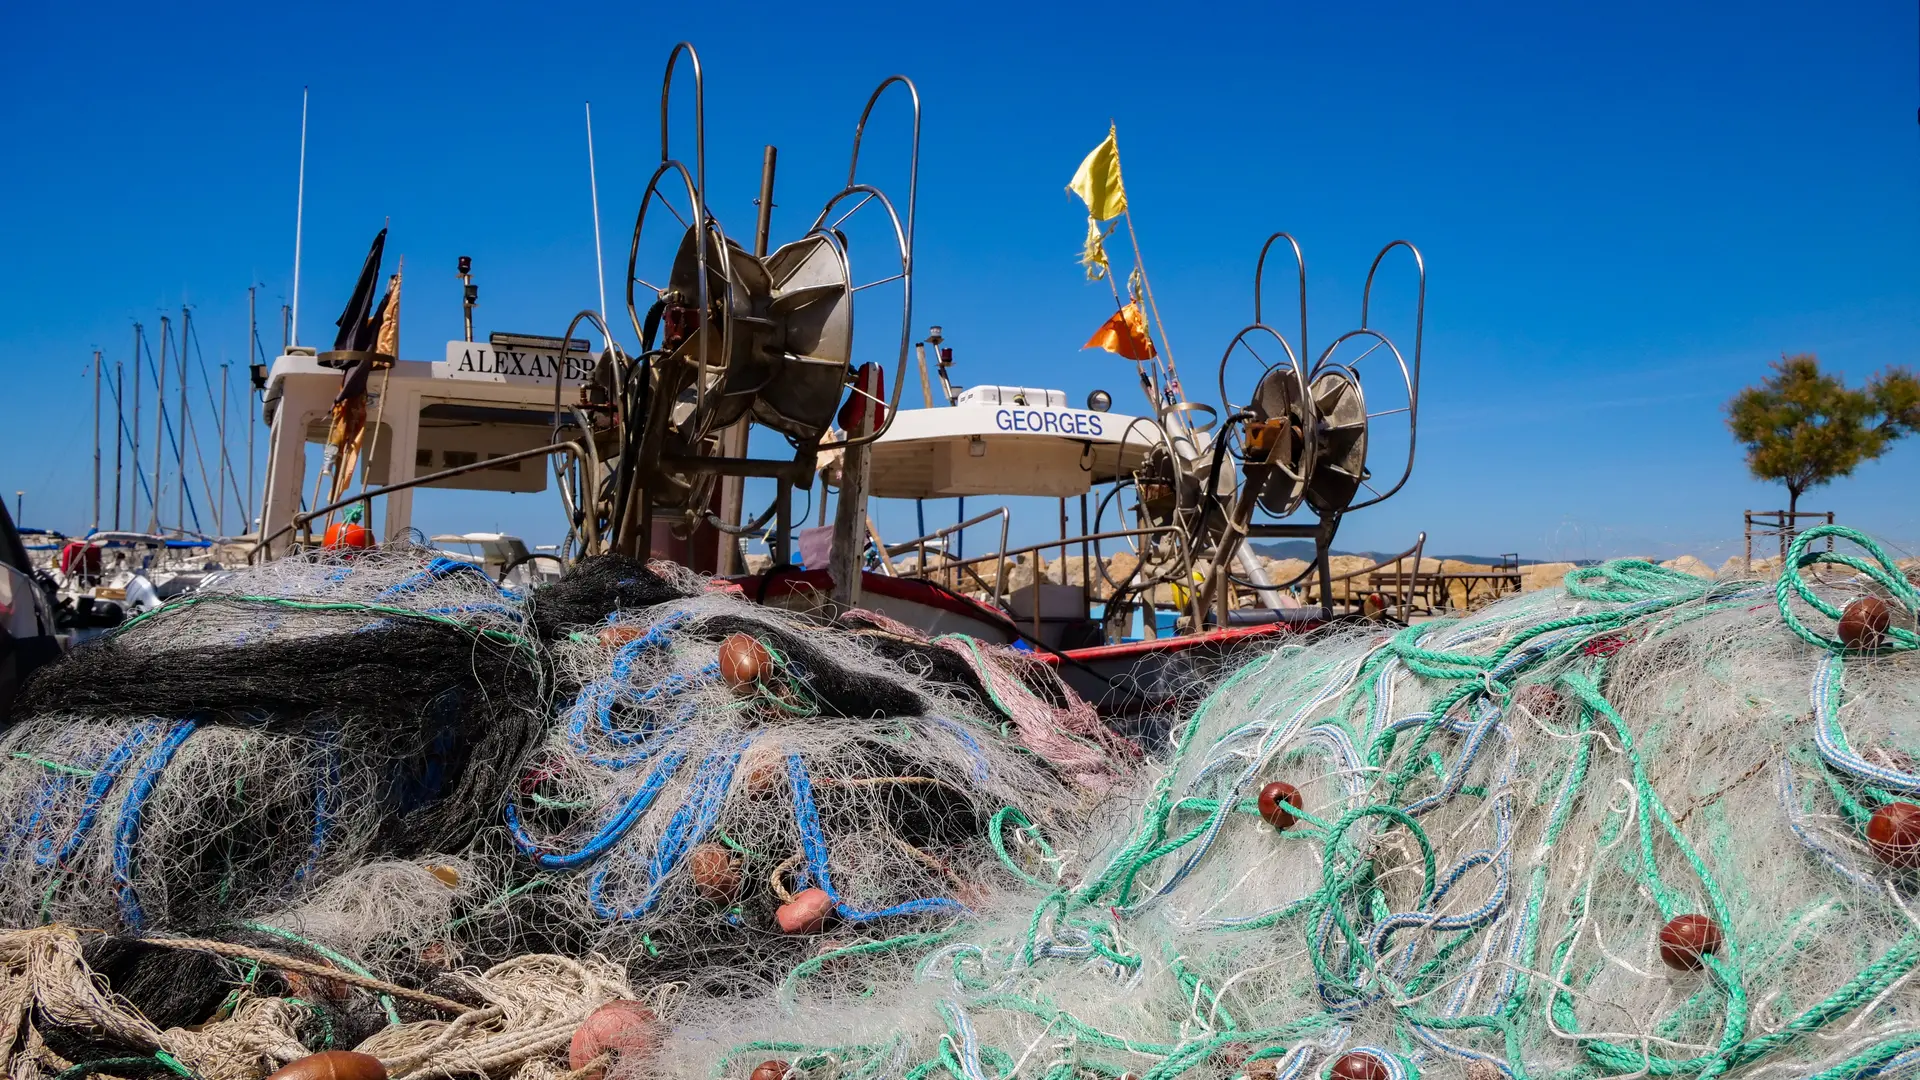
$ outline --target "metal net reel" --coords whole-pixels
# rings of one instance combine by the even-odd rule
[[[661,89],[661,160],[647,184],[636,215],[627,269],[627,310],[641,349],[631,359],[611,349],[583,394],[583,411],[575,420],[592,431],[599,460],[598,483],[591,493],[580,491],[576,525],[591,515],[620,550],[639,550],[658,510],[684,535],[706,516],[720,475],[770,476],[789,484],[805,484],[853,378],[855,292],[881,283],[902,281],[903,303],[893,405],[897,405],[911,319],[911,243],[918,156],[919,104],[910,80],[894,75],[873,92],[859,120],[847,186],[830,198],[803,236],[764,255],[766,209],[754,251],[729,235],[706,198],[703,74],[694,48],[683,42],[670,53]],[[857,180],[861,134],[879,96],[897,81],[911,95],[914,119],[905,223],[882,190]],[[684,52],[693,78],[695,155],[691,168],[671,155],[669,111],[675,67]],[[722,434],[743,420],[779,432],[793,448],[793,457],[762,460],[725,455]],[[887,239],[865,245],[873,258],[895,273],[856,286],[847,249],[848,221],[863,213],[882,216],[875,232]],[[659,257],[661,230],[677,238],[670,257]]]
[[[1388,244],[1373,258],[1364,287],[1360,327],[1340,335],[1315,356],[1309,349],[1304,256],[1292,235],[1277,231],[1262,245],[1254,280],[1254,321],[1231,339],[1219,366],[1219,385],[1229,416],[1220,446],[1240,464],[1243,481],[1237,496],[1222,499],[1224,527],[1212,561],[1216,569],[1213,593],[1225,609],[1230,584],[1248,585],[1222,572],[1240,542],[1255,537],[1300,537],[1315,540],[1314,570],[1319,569],[1325,605],[1328,550],[1342,515],[1382,502],[1402,489],[1412,472],[1416,442],[1425,284],[1424,262],[1416,247],[1402,239]],[[1370,325],[1372,290],[1384,259],[1400,246],[1413,258],[1418,283],[1412,364],[1390,338]],[[1299,312],[1298,346],[1262,318],[1264,265],[1276,242],[1285,240],[1295,256]],[[1368,462],[1373,423],[1404,415],[1406,454],[1390,484],[1377,484]],[[1381,365],[1374,353],[1384,353],[1406,404],[1370,411],[1360,370]],[[1249,402],[1237,407],[1228,391],[1230,363],[1243,352],[1262,368]],[[1304,506],[1319,519],[1315,524],[1281,524]]]

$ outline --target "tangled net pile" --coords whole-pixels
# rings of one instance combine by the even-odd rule
[[[17,719],[0,741],[0,918],[17,927],[53,920],[126,929],[191,926],[277,906],[318,882],[373,858],[460,850],[496,802],[498,789],[524,753],[537,715],[538,668],[521,630],[519,605],[473,567],[412,550],[354,559],[291,559],[239,574],[130,622],[111,638],[83,647],[33,680]]]
[[[414,548],[295,559],[234,575],[85,647],[35,680],[20,720],[0,738],[0,918],[20,931],[0,935],[0,1057],[14,1074],[105,1069],[254,1078],[310,1050],[358,1045],[399,1075],[487,1072],[544,1075],[592,1008],[635,995],[628,974],[647,971],[647,1000],[769,985],[812,953],[823,925],[949,925],[995,882],[994,811],[1016,800],[1052,829],[1079,829],[1094,798],[1120,781],[1132,755],[1044,664],[959,640],[931,642],[872,613],[850,612],[840,626],[757,606],[678,568],[601,556],[527,597],[501,589],[472,567]]]
[[[554,643],[555,680],[574,690],[506,805],[504,818],[514,849],[544,873],[473,926],[474,937],[538,924],[575,953],[592,952],[713,984],[776,978],[811,949],[795,932],[829,919],[851,926],[963,914],[995,862],[984,838],[994,811],[1015,801],[1063,828],[1082,821],[1086,796],[1044,758],[1022,748],[1021,736],[1082,751],[1079,783],[1111,780],[1117,739],[1072,735],[1055,721],[1074,722],[1071,696],[1044,665],[1010,669],[1012,655],[969,667],[951,651],[894,632],[829,633],[717,590],[615,615]],[[1098,733],[1098,720],[1081,705],[1085,729]]]
[[[753,606],[686,573],[603,559],[524,599],[414,553],[280,564],[148,617],[32,685],[31,713],[4,736],[0,802],[8,827],[0,893],[14,931],[0,934],[0,1054],[11,1075],[179,1075],[252,1080],[309,1051],[357,1045],[393,1077],[707,1076],[745,1080],[1200,1078],[1371,1080],[1661,1076],[1866,1078],[1920,1075],[1920,882],[1920,594],[1871,540],[1827,526],[1799,538],[1779,581],[1703,581],[1631,559],[1574,571],[1563,588],[1505,601],[1464,620],[1331,630],[1260,655],[1219,681],[1178,725],[1170,754],[1142,771],[1041,665],[957,639],[928,641],[870,614],[831,625]],[[662,1029],[578,1051],[596,1016],[638,1004]],[[285,678],[293,656],[334,657]]]
[[[684,1007],[676,1035],[658,1057],[631,1063],[626,1075],[743,1076],[764,1058],[807,1078],[1209,1077],[1304,1078],[1699,1076],[1892,1077],[1920,1069],[1920,923],[1911,868],[1920,864],[1920,809],[1898,809],[1920,793],[1920,638],[1913,629],[1920,596],[1882,551],[1860,535],[1828,526],[1802,535],[1779,582],[1705,581],[1632,560],[1571,572],[1565,587],[1500,603],[1466,620],[1430,622],[1393,633],[1347,632],[1269,653],[1227,677],[1192,714],[1140,804],[1100,843],[1010,819],[997,849],[1027,884],[986,901],[982,916],[939,931],[871,938],[797,965],[774,996]],[[1895,613],[1883,633],[1838,635],[1847,603],[1874,595]],[[1831,537],[1858,542],[1866,556],[1813,550]]]

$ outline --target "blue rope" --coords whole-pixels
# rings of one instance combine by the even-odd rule
[[[176,751],[197,728],[195,720],[184,720],[177,723],[160,744],[142,763],[134,776],[117,824],[113,857],[113,873],[123,920],[136,931],[144,928],[144,915],[137,898],[132,879],[134,852],[144,807],[162,770],[169,764]]]
[[[51,862],[65,863],[76,851],[89,831],[100,806],[127,761],[158,728],[153,722],[147,722],[136,726],[122,742],[113,750],[94,777],[90,785],[73,832],[55,857],[49,853],[51,837],[44,838],[36,855],[36,862],[43,866]]]
[[[917,899],[876,911],[856,909],[843,902],[831,882],[828,849],[813,797],[811,781],[803,759],[797,753],[788,756],[788,774],[793,787],[795,815],[806,863],[803,881],[809,881],[824,891],[833,902],[837,913],[850,922],[862,922],[907,915],[940,912],[967,914],[969,910],[957,901],[942,896]]]
[[[423,569],[382,591],[377,598],[381,600],[389,600],[415,592],[434,583],[458,576],[470,576],[478,579],[499,592],[500,586],[477,567],[445,556],[434,556]]]
[[[316,786],[314,812],[308,858],[294,876],[295,883],[305,881],[315,868],[324,851],[332,815],[328,802],[329,791],[339,783],[339,770],[340,766],[338,744],[330,742],[326,749],[327,775],[325,782]]]
[[[561,869],[582,865],[602,855],[631,828],[638,816],[648,808],[685,759],[686,750],[675,748],[662,755],[640,787],[620,810],[577,850],[570,853],[547,852],[524,828],[517,805],[509,801],[505,809],[506,824],[517,847],[544,868]]]
[[[701,841],[717,821],[737,766],[749,740],[741,739],[727,752],[713,754],[705,760],[690,785],[689,797],[673,814],[656,845],[648,870],[647,887],[639,902],[630,909],[617,909],[603,900],[602,889],[611,868],[603,866],[590,879],[588,894],[595,911],[604,918],[622,920],[645,914],[656,904],[667,879],[692,847]]]

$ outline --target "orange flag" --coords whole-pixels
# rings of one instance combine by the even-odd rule
[[[1150,337],[1145,317],[1137,303],[1131,301],[1109,319],[1086,343],[1083,348],[1100,348],[1130,360],[1141,361],[1155,358],[1157,354]]]

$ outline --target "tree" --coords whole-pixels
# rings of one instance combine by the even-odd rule
[[[1757,479],[1783,481],[1789,493],[1789,513],[1797,511],[1797,500],[1806,490],[1849,475],[1855,468],[1884,454],[1895,439],[1920,430],[1920,380],[1906,368],[1890,368],[1871,378],[1862,389],[1848,388],[1840,376],[1823,373],[1814,354],[1799,354],[1773,363],[1773,375],[1740,393],[1727,404],[1727,423],[1735,438],[1746,447],[1748,468]]]

